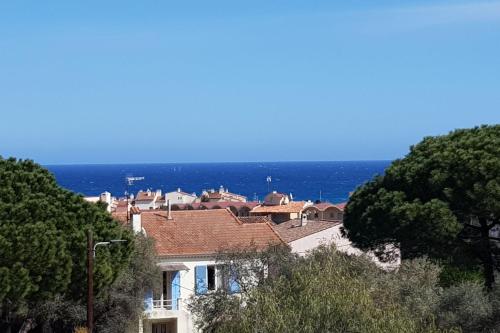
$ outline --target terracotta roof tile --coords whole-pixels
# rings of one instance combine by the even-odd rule
[[[336,226],[342,223],[338,221],[319,221],[313,220],[308,221],[306,225],[300,226],[300,219],[294,219],[275,225],[273,225],[273,229],[280,235],[282,239],[288,243],[293,241],[313,234]]]
[[[252,209],[251,213],[270,213],[268,214],[275,213],[298,213],[302,211],[306,205],[306,203],[302,201],[297,201],[299,202],[291,202],[287,204],[283,205],[271,206],[258,206]]]
[[[154,200],[156,196],[156,192],[149,192],[139,191],[135,199],[137,201],[149,201]]]
[[[127,215],[128,215],[126,210],[124,211],[116,211],[112,213],[112,215],[113,219],[117,220],[120,224],[124,225],[128,222],[127,219]]]
[[[172,204],[175,205],[181,209],[185,209],[189,207],[190,206],[195,209],[199,209],[201,205],[202,206],[206,207],[208,209],[213,209],[213,207],[226,208],[228,208],[232,206],[238,209],[242,207],[247,207],[251,209],[259,205],[259,203],[257,202],[234,202],[224,201],[222,202],[204,202],[200,203],[180,204]]]
[[[272,220],[267,216],[251,216],[241,217],[241,216],[237,218],[244,223],[272,223]]]
[[[155,244],[157,255],[164,257],[173,256],[213,255],[225,249],[232,249],[246,247],[253,245],[259,249],[263,249],[271,244],[280,244],[284,243],[269,223],[260,223],[248,224],[240,222],[229,210],[223,209],[197,210],[171,211],[171,219],[167,219],[167,211],[145,211],[141,213],[142,227],[146,230],[146,234],[156,240]]]
[[[264,204],[267,205],[277,205],[281,204],[281,201],[287,197],[287,195],[282,193],[272,192],[271,191],[264,199]]]
[[[342,211],[344,211],[345,207],[347,204],[347,202],[341,202],[343,203],[338,203],[333,205],[336,206],[338,208]]]

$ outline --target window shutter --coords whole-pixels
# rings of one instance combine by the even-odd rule
[[[206,293],[208,289],[207,272],[207,266],[196,266],[195,269],[195,288],[196,294],[204,294]]]
[[[145,293],[144,307],[145,311],[146,312],[148,313],[152,312],[153,308],[153,294],[152,290],[150,290]]]
[[[172,305],[172,310],[178,310],[178,300],[180,297],[180,272],[178,271],[173,271],[171,277],[171,285]]]
[[[229,291],[231,294],[235,293],[239,293],[241,290],[239,283],[237,281],[237,276],[235,271],[233,270],[232,269],[230,273],[229,284]]]

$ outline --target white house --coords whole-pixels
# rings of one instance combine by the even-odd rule
[[[271,244],[284,244],[269,223],[243,223],[228,209],[169,211],[160,210],[152,211],[141,211],[135,207],[131,211],[133,229],[137,232],[144,232],[147,236],[155,239],[155,247],[158,258],[158,264],[162,271],[162,286],[157,290],[152,291],[146,299],[146,308],[145,315],[139,326],[139,333],[179,333],[196,331],[193,322],[191,313],[187,309],[187,301],[192,295],[206,293],[219,288],[226,288],[231,292],[239,292],[239,286],[234,279],[222,277],[216,263],[216,255],[224,250],[242,248],[253,246],[263,250]]]
[[[195,202],[197,198],[197,197],[196,193],[188,193],[184,192],[179,188],[175,191],[169,192],[164,194],[159,201],[161,203],[166,204],[170,200],[170,204],[174,205],[185,204],[191,204]]]
[[[291,251],[304,256],[309,251],[321,245],[326,245],[335,244],[337,249],[350,255],[357,255],[366,254],[379,266],[385,268],[393,268],[399,266],[400,262],[400,257],[390,262],[380,262],[376,256],[372,253],[366,253],[353,246],[350,240],[342,235],[341,229],[343,225],[341,221],[317,220],[308,220],[306,212],[301,219],[295,219],[273,225],[274,229],[287,244],[291,247]]]
[[[218,191],[214,189],[201,191],[202,193],[199,199],[202,202],[246,202],[247,198],[242,195],[230,192],[227,188],[225,188],[221,185]]]
[[[110,192],[106,192],[108,191],[102,193],[98,196],[90,196],[84,197],[84,200],[88,201],[93,203],[102,202],[107,204],[106,208],[108,212],[111,212],[116,206],[116,198],[112,197]]]
[[[133,201],[135,206],[142,210],[155,209],[159,208],[162,204],[162,203],[158,201],[161,199],[161,194],[162,196],[161,190],[153,191],[149,189],[145,191],[139,191]]]

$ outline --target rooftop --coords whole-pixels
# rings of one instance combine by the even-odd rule
[[[149,201],[154,200],[155,196],[156,198],[157,193],[152,191],[139,191],[136,196],[135,201]]]
[[[269,223],[243,223],[228,210],[224,209],[217,209],[213,210],[203,210],[171,211],[171,219],[168,219],[168,211],[145,211],[141,212],[142,227],[146,230],[146,234],[156,240],[155,246],[158,256],[165,257],[212,255],[224,250],[230,249],[245,248],[252,246],[262,250],[271,244],[275,245],[284,243]]]
[[[237,202],[223,201],[221,202],[204,202],[198,203],[178,204],[173,204],[181,209],[185,209],[189,207],[189,206],[195,209],[200,209],[200,207],[204,207],[208,209],[213,209],[214,207],[225,208],[233,207],[238,208],[245,207],[249,207],[250,209],[260,204],[257,202]]]
[[[265,206],[261,205],[256,207],[252,209],[251,213],[270,213],[268,214],[275,213],[300,213],[304,208],[306,206],[306,202],[302,201],[298,201],[296,202],[291,202],[287,204],[274,206]]]
[[[323,221],[309,220],[306,225],[300,226],[301,222],[300,219],[294,219],[273,226],[273,228],[280,236],[285,242],[289,243],[293,241],[316,233],[336,226],[342,223],[339,221]]]

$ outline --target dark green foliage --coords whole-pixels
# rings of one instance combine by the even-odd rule
[[[253,281],[253,288],[243,288],[243,293],[239,296],[228,295],[222,291],[192,298],[190,308],[198,320],[196,324],[205,332],[368,332],[438,332],[433,320],[433,310],[438,301],[436,283],[439,270],[425,261],[410,265],[396,273],[381,271],[366,257],[351,257],[331,247],[321,247],[304,258],[292,255],[284,256],[281,252],[276,256],[269,252],[263,254],[255,252],[251,261],[249,252],[244,252],[239,261],[237,255],[224,258],[219,264],[239,269],[241,280]],[[258,262],[273,262],[273,270],[269,269],[268,274],[259,274]],[[261,265],[264,273],[267,265]],[[254,279],[256,273],[260,278]]]
[[[192,297],[189,308],[195,315],[197,327],[204,332],[359,332],[456,332],[473,333],[486,332],[491,333],[500,332],[500,289],[495,287],[488,294],[478,282],[466,282],[444,289],[439,282],[441,267],[423,258],[404,261],[398,270],[390,271],[382,270],[366,257],[350,256],[338,251],[333,247],[320,247],[304,257],[298,257],[281,249],[259,253],[251,250],[222,255],[217,262],[224,267],[238,271],[240,284],[244,285],[241,295],[230,295],[223,290]]]
[[[143,314],[144,296],[148,290],[152,290],[161,285],[161,272],[156,264],[156,258],[153,243],[151,239],[146,238],[141,235],[137,235],[135,239],[135,245],[130,260],[129,264],[120,274],[115,282],[109,287],[104,290],[96,301],[95,312],[96,310],[96,331],[100,333],[128,332],[133,333],[137,333],[139,319]]]
[[[498,240],[489,237],[489,230],[500,223],[500,125],[495,125],[455,131],[446,136],[428,137],[410,149],[410,153],[404,158],[396,161],[388,168],[383,176],[379,176],[356,190],[349,200],[344,220],[345,229],[349,238],[359,247],[383,252],[385,243],[398,244],[403,259],[414,258],[425,255],[431,258],[470,272],[482,265],[486,283],[490,288],[494,282],[494,274],[495,256],[498,256]]]
[[[99,248],[98,256],[95,264],[95,290],[97,295],[112,284],[128,263],[130,253],[133,247],[132,234],[119,226],[104,209],[98,206],[84,201],[82,197],[59,187],[50,173],[32,161],[0,158],[0,315],[2,322],[10,321],[15,322],[28,317],[36,317],[43,304],[61,299],[68,302],[81,303],[85,300],[86,290],[86,231],[91,227],[96,241],[122,238],[130,241],[126,244]]]

